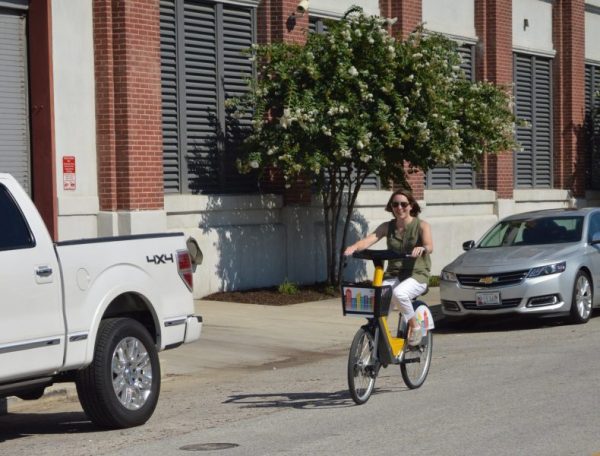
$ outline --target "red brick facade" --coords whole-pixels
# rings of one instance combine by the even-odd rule
[[[134,0],[126,1],[95,0],[93,4],[97,106],[97,134],[100,207],[103,211],[163,209],[160,64],[159,0]],[[571,189],[575,195],[582,195],[585,189],[583,150],[581,130],[584,114],[584,0],[556,0],[553,7],[553,38],[556,54],[553,71],[554,123],[554,187]],[[476,59],[476,78],[507,86],[510,91],[513,76],[512,29],[512,0],[475,0],[475,27],[479,40]],[[305,42],[308,32],[308,14],[297,14],[298,0],[263,0],[259,5],[257,13],[258,42],[264,43],[281,41],[299,43]],[[513,151],[485,157],[477,186],[496,191],[499,198],[512,199],[514,186]],[[397,36],[405,39],[422,21],[422,0],[380,0],[382,16],[398,18],[391,31]],[[284,192],[286,204],[310,202],[309,185],[300,183]],[[421,200],[424,196],[424,177],[422,171],[408,176],[414,195]]]
[[[400,39],[406,39],[422,22],[422,4],[421,0],[410,0],[406,1],[396,0],[380,0],[379,4],[382,17],[391,18],[397,19],[391,30],[392,35]],[[413,196],[418,199],[423,199],[424,195],[424,172],[418,171],[409,173],[409,163],[404,166],[407,173],[407,181],[411,189]],[[401,187],[394,185],[393,190]]]
[[[512,36],[512,0],[475,0],[475,22],[476,32],[480,40],[477,47],[476,64],[476,79],[489,81],[499,85],[506,86],[509,91],[513,77]],[[482,188],[496,190],[498,198],[509,199],[513,197],[514,178],[513,165],[513,151],[508,151],[493,155],[486,156],[483,161],[481,171],[478,175],[478,183]]]
[[[284,42],[303,44],[306,40],[308,32],[308,20],[309,16],[308,12],[302,14],[297,11],[299,0],[264,0],[260,2],[257,13],[257,21],[258,39],[259,43]]]
[[[100,208],[105,211],[126,210],[157,210],[163,208],[163,181],[160,58],[159,0],[131,0],[125,1],[95,0],[93,4],[94,20],[98,169]]]
[[[576,196],[585,196],[585,158],[582,127],[584,123],[585,111],[585,59],[584,55],[585,43],[584,25],[585,21],[585,7],[584,0],[558,0],[553,3],[553,41],[556,54],[553,64],[553,107],[554,147],[554,187],[568,189]]]

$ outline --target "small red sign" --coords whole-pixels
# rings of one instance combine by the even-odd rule
[[[71,191],[76,190],[76,160],[74,156],[63,156],[63,189]]]

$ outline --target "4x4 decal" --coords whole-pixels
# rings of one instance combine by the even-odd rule
[[[169,262],[173,263],[174,261],[173,255],[162,254],[160,255],[146,256],[146,259],[148,263],[153,263],[157,265],[160,264],[165,264]]]

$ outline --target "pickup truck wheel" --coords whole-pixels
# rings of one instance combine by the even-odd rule
[[[76,376],[76,387],[81,404],[87,416],[98,426],[111,429],[132,427],[143,424],[151,417],[157,404],[160,388],[160,366],[156,347],[146,328],[137,321],[127,318],[104,319],[100,324],[95,347],[94,359],[88,367],[78,372]]]

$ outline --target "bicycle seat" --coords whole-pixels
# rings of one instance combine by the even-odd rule
[[[355,251],[352,255],[353,258],[378,261],[399,259],[407,258],[411,258],[411,255],[408,253],[400,253],[389,249],[383,250],[374,250],[367,249],[359,251]]]

